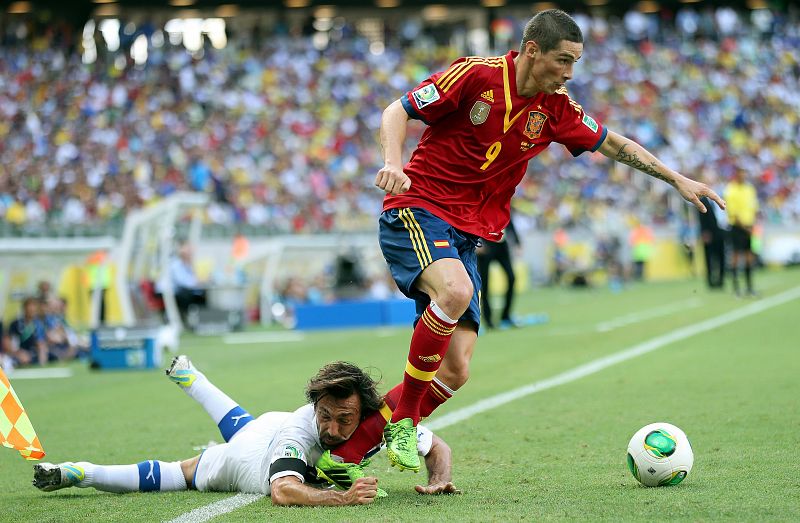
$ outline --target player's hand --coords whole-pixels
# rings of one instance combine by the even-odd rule
[[[433,483],[426,486],[418,485],[415,486],[415,490],[420,494],[425,495],[456,494],[462,494],[461,490],[457,489],[452,482],[440,482],[438,483]]]
[[[355,480],[350,488],[344,493],[346,502],[349,505],[360,505],[372,503],[375,499],[377,495],[377,487],[378,481],[376,477],[363,477]]]
[[[411,187],[411,179],[403,172],[401,168],[389,165],[385,165],[379,170],[374,183],[377,187],[389,194],[396,195],[404,193]]]
[[[687,178],[683,176],[679,176],[676,180],[676,187],[683,198],[697,207],[703,213],[707,212],[706,206],[699,199],[703,197],[706,197],[715,202],[724,210],[726,207],[725,201],[710,188],[706,184]]]

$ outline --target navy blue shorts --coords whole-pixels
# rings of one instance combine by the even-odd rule
[[[461,260],[473,284],[474,292],[468,308],[458,321],[469,320],[480,326],[480,314],[479,295],[481,288],[481,282],[477,267],[476,247],[481,243],[477,236],[456,229],[440,218],[421,208],[401,208],[386,210],[381,216],[379,222],[379,236],[380,246],[395,281],[402,292],[416,302],[417,320],[431,301],[429,296],[413,286],[417,278],[427,266],[439,259],[452,258]]]

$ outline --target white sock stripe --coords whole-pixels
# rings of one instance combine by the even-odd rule
[[[451,396],[455,395],[455,391],[450,388],[440,380],[436,377],[434,377],[432,381],[437,384],[438,387],[449,394]]]
[[[448,324],[453,325],[457,324],[457,320],[453,320],[446,314],[444,312],[434,301],[430,301],[430,307],[431,311],[437,318],[443,322]]]

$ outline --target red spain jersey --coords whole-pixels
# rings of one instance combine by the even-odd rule
[[[563,89],[551,95],[541,93],[529,98],[517,95],[514,59],[519,54],[513,50],[504,56],[486,58],[470,57],[457,59],[447,71],[434,74],[400,99],[409,117],[421,120],[428,125],[404,170],[412,182],[409,191],[400,195],[386,195],[383,210],[404,207],[421,207],[440,217],[456,228],[489,240],[498,241],[510,219],[510,202],[516,188],[525,174],[528,161],[554,142],[562,143],[576,156],[587,150],[596,151],[605,139],[606,129],[585,112]]]

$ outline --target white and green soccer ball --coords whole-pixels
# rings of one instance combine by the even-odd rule
[[[636,432],[630,440],[627,451],[627,464],[634,477],[645,486],[658,486],[675,485],[683,481],[688,475],[692,469],[694,457],[692,448],[686,435],[682,430],[672,424],[660,422],[647,425]]]

